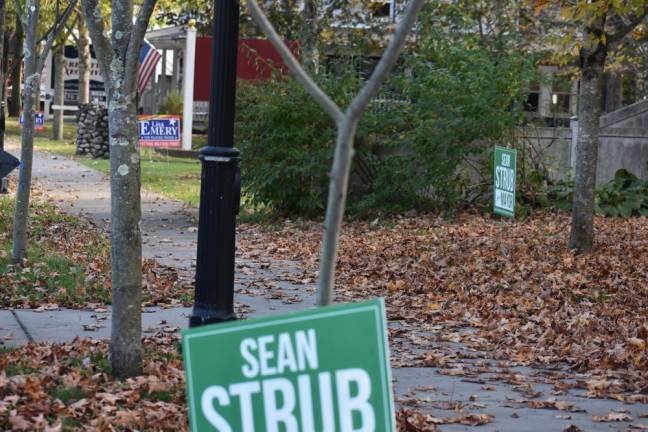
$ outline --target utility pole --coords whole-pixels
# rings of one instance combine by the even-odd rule
[[[240,201],[239,151],[234,146],[234,120],[238,40],[239,4],[237,0],[214,0],[211,79],[208,136],[208,146],[202,149],[199,156],[202,163],[201,186],[194,307],[189,323],[191,327],[236,319],[233,308],[235,235],[235,220]]]

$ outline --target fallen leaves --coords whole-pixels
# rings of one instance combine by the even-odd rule
[[[569,402],[565,401],[558,401],[554,399],[549,399],[544,401],[532,400],[527,402],[527,406],[530,408],[541,409],[554,409],[562,411],[573,412],[585,412],[587,411]]]
[[[563,429],[563,432],[583,432],[582,429],[581,429],[575,425],[571,424],[570,424]]]
[[[4,221],[11,221],[12,212],[10,199],[0,200],[0,249],[3,253],[0,257],[0,264],[7,260],[6,271],[0,272],[0,305],[7,307],[32,308],[37,312],[53,311],[63,307],[74,308],[88,308],[94,304],[103,305],[110,302],[111,293],[109,240],[106,235],[89,220],[66,215],[55,206],[45,200],[36,184],[32,204],[32,214],[29,221],[29,245],[38,245],[38,253],[32,251],[21,267],[12,265],[7,254],[3,249],[5,243],[9,244],[11,240],[11,226]],[[145,259],[143,263],[143,306],[188,305],[194,291],[190,282],[181,279],[177,270],[164,266],[153,260]]]
[[[596,218],[596,248],[589,255],[576,255],[568,250],[569,214],[553,211],[539,211],[526,220],[502,221],[475,214],[460,214],[452,221],[433,216],[399,217],[369,223],[354,221],[347,224],[341,236],[336,285],[336,301],[353,301],[376,296],[385,297],[389,320],[400,322],[401,331],[390,331],[394,364],[401,366],[427,366],[446,367],[451,374],[470,374],[469,370],[448,353],[438,353],[440,341],[458,343],[467,348],[486,353],[492,359],[544,367],[552,365],[566,366],[582,375],[574,387],[586,388],[589,396],[622,398],[629,402],[632,395],[643,396],[648,385],[648,260],[648,219],[644,217],[628,219]],[[322,225],[313,222],[287,221],[277,229],[246,226],[241,244],[243,252],[262,248],[276,260],[294,260],[301,264],[302,273],[295,278],[314,277],[317,273]],[[610,385],[590,386],[586,380],[608,381]],[[421,345],[420,333],[431,335],[426,345]]]
[[[426,432],[437,431],[436,425],[459,424],[469,426],[479,426],[491,422],[493,418],[492,415],[481,413],[467,413],[452,417],[439,418],[430,414],[426,414],[416,411],[402,409],[396,413],[397,429],[401,432]]]
[[[179,336],[160,333],[144,339],[144,346],[147,352],[143,375],[122,381],[110,378],[107,359],[108,346],[106,341],[79,340],[63,345],[29,344],[0,356],[0,430],[30,431],[35,430],[55,431],[68,430],[88,431],[133,430],[185,430],[187,423],[184,393],[184,376],[181,358],[177,348]]]
[[[628,421],[632,421],[632,417],[628,414],[624,412],[612,412],[612,411],[602,416],[595,416],[597,415],[592,416],[593,421],[598,422],[615,422]]]

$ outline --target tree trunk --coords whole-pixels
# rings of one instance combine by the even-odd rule
[[[118,377],[131,377],[141,373],[143,355],[141,341],[141,303],[142,251],[141,242],[140,157],[138,145],[136,65],[142,40],[129,40],[125,38],[113,38],[111,45],[115,56],[110,63],[108,75],[110,84],[108,105],[111,177],[111,242],[113,303],[111,341],[111,363],[113,374]],[[131,2],[113,2],[112,18],[113,32],[129,34],[133,31],[133,7]],[[129,49],[131,43],[137,50]]]
[[[349,175],[354,152],[354,138],[360,116],[345,119],[338,127],[336,147],[334,161],[330,176],[330,185],[324,229],[322,252],[320,262],[320,278],[319,283],[320,287],[317,298],[317,304],[322,307],[333,303],[333,295],[338,248],[337,247],[342,225],[347,196]]]
[[[15,264],[21,264],[26,256],[27,238],[27,226],[30,196],[34,133],[34,96],[40,86],[40,77],[37,71],[37,30],[40,8],[40,2],[27,0],[28,27],[26,31],[24,55],[25,79],[23,97],[24,117],[22,131],[21,154],[21,165],[20,170],[13,229],[13,242],[12,259]]]
[[[576,155],[571,232],[569,247],[580,253],[585,253],[591,251],[593,240],[593,228],[595,204],[595,190],[599,141],[604,68],[607,52],[607,47],[604,42],[600,42],[591,47],[581,47],[581,73],[578,141],[576,147]],[[596,27],[585,30],[587,34],[601,35],[605,24],[605,17],[596,20]]]
[[[115,375],[119,377],[135,376],[141,372],[142,357],[141,336],[141,239],[140,224],[141,218],[140,195],[140,172],[139,151],[137,147],[137,115],[134,97],[122,94],[122,90],[113,90],[109,103],[111,186],[111,232],[112,254],[112,303],[111,364]]]
[[[82,0],[82,7],[108,92],[108,104],[110,156],[111,210],[111,243],[113,307],[110,350],[112,373],[118,377],[130,377],[141,373],[142,366],[141,321],[141,292],[142,262],[141,243],[140,156],[138,146],[137,121],[137,66],[141,46],[147,26],[155,5],[155,0],[143,0],[137,19],[133,21],[133,2],[129,0],[112,0],[112,32],[110,40],[106,34],[98,0]]]
[[[317,74],[319,66],[318,35],[319,35],[318,8],[317,0],[304,0],[304,18],[301,35],[302,44],[301,61],[305,69],[313,74]]]
[[[64,47],[65,43],[63,39],[60,39],[53,53],[55,74],[54,78],[55,84],[53,103],[54,105],[63,106],[65,101],[64,97],[65,73],[65,66]],[[53,117],[53,132],[52,139],[56,141],[62,141],[64,137],[64,111],[61,109],[55,109]]]
[[[78,69],[79,73],[78,86],[78,100],[79,104],[86,104],[90,102],[90,88],[91,66],[90,37],[83,17],[80,13],[78,21],[78,30],[79,34],[78,43]]]
[[[16,18],[16,29],[12,43],[12,55],[14,62],[12,66],[12,82],[11,103],[8,108],[10,117],[18,117],[21,112],[21,90],[23,67],[23,63],[20,59],[24,46],[23,33],[23,29],[19,19],[20,18]]]
[[[280,55],[290,70],[294,73],[297,80],[331,117],[337,124],[337,139],[333,164],[330,175],[331,180],[326,211],[317,298],[318,305],[325,306],[332,302],[338,244],[345,207],[351,163],[354,152],[353,143],[357,125],[370,101],[375,97],[384,81],[394,65],[409,33],[423,4],[423,0],[411,0],[378,64],[360,91],[352,100],[345,113],[318,87],[300,65],[296,61],[255,0],[247,0],[247,6],[253,18],[261,28]]]
[[[34,96],[34,110],[36,111],[40,111],[41,101],[41,86],[40,77],[39,75],[39,80],[37,84],[36,90]],[[40,47],[37,43],[36,50],[36,56],[37,60],[40,55]],[[25,73],[25,77],[29,76],[26,71]],[[42,70],[37,72],[42,73]]]

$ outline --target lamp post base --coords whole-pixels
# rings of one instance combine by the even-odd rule
[[[237,319],[236,315],[233,312],[216,309],[211,305],[207,305],[195,304],[193,308],[192,313],[189,319],[189,327],[192,328],[209,324],[220,323]]]

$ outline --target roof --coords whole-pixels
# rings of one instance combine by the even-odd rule
[[[148,31],[145,36],[145,39],[158,49],[183,49],[185,46],[186,35],[188,26],[186,24],[181,26],[177,26],[169,27]]]

